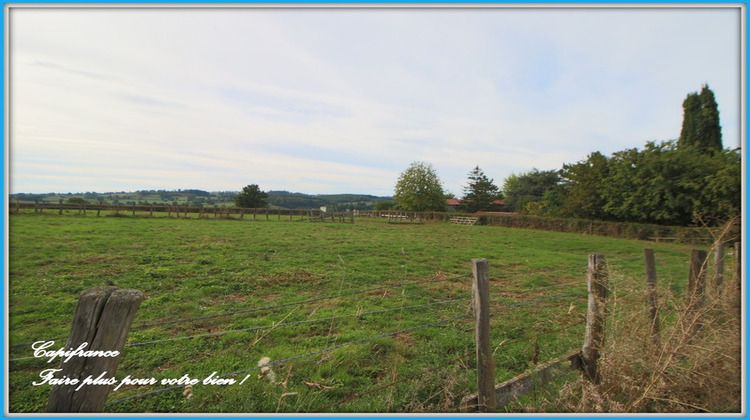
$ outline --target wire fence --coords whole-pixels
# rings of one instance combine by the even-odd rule
[[[360,345],[429,328],[447,328],[454,322],[471,318],[470,288],[466,288],[466,296],[452,299],[438,299],[423,303],[405,304],[410,300],[405,291],[432,283],[449,282],[462,282],[470,278],[466,274],[427,280],[398,282],[367,288],[341,292],[318,297],[270,305],[158,322],[142,323],[132,327],[133,332],[190,323],[197,324],[203,321],[254,313],[271,312],[290,307],[298,308],[315,303],[342,298],[356,298],[364,294],[398,288],[403,288],[401,305],[385,308],[374,308],[325,317],[285,321],[286,317],[270,324],[228,329],[217,331],[128,342],[124,346],[134,350],[150,346],[199,340],[233,334],[265,332],[269,333],[288,327],[313,324],[332,323],[343,320],[362,320],[390,315],[396,312],[428,314],[434,320],[379,333],[272,360],[262,365],[248,367],[218,376],[218,378],[229,378],[330,353],[342,348]],[[518,288],[501,287],[501,281],[537,274],[547,274],[563,270],[555,268],[501,273],[497,278],[498,283],[493,292],[495,318],[499,322],[508,314],[523,308],[538,309],[546,305],[552,306],[564,299],[585,298],[585,281],[561,282],[546,286]],[[327,412],[348,403],[388,390],[392,390],[399,385],[419,378],[419,372],[364,390],[358,390],[324,406],[315,408],[313,412]],[[165,387],[110,400],[105,406],[111,407],[179,390],[184,390],[185,384]],[[473,352],[465,353],[457,357],[446,351],[447,360],[430,368],[439,370],[471,358]],[[497,336],[496,349],[514,342],[530,341],[528,336],[511,338]],[[19,362],[42,359],[34,357],[19,357],[9,360],[17,367]],[[461,328],[464,324],[458,324],[458,331],[470,340],[470,327]],[[554,332],[536,329],[530,335],[537,338]],[[13,349],[18,349],[33,343],[13,344]],[[567,306],[560,306],[561,311],[567,310]]]

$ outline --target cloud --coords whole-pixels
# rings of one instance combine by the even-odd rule
[[[311,9],[217,8],[11,8],[11,191],[189,188],[233,191],[253,182],[265,189],[283,189],[317,193],[352,192],[390,194],[399,173],[415,160],[432,162],[450,190],[459,193],[469,171],[477,164],[499,183],[509,174],[533,169],[556,169],[598,150],[607,153],[643,145],[644,141],[673,139],[679,134],[684,96],[709,82],[719,102],[726,147],[740,144],[739,53],[739,8],[463,8],[340,8]]]

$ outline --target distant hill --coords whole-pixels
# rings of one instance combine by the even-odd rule
[[[46,193],[42,194],[18,193],[10,195],[10,202],[44,202],[57,203],[61,200],[74,202],[82,199],[90,203],[96,203],[100,202],[126,205],[139,204],[161,204],[203,206],[233,206],[234,198],[239,191],[225,191],[211,192],[194,189],[181,190],[143,190],[131,192],[109,192],[99,193],[95,192],[77,193]],[[354,209],[365,210],[372,209],[377,202],[394,202],[392,198],[388,197],[359,194],[337,194],[311,195],[298,192],[280,191],[268,191],[268,201],[270,208],[299,209],[318,208],[322,206],[331,206],[343,209]]]

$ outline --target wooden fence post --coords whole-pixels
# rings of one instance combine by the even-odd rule
[[[478,398],[478,412],[494,412],[496,408],[496,403],[494,387],[494,364],[490,339],[490,311],[489,288],[489,274],[488,263],[486,259],[473,259],[473,286],[472,291],[475,322],[475,333],[477,364]]]
[[[46,408],[46,412],[101,412],[103,408],[112,385],[93,384],[94,380],[100,384],[110,378],[114,378],[129,329],[138,307],[143,299],[142,291],[128,289],[121,289],[114,287],[98,287],[82,292],[73,318],[70,334],[65,345],[66,349],[78,349],[86,343],[82,351],[118,352],[114,357],[73,357],[66,362],[62,359],[59,372],[55,376],[61,378],[65,376],[80,381],[78,385],[57,385],[52,387],[49,400]],[[86,386],[87,379],[92,382]]]
[[[61,198],[59,201],[60,206],[59,209],[59,215],[62,215],[63,213],[63,201]]]
[[[660,342],[660,324],[658,314],[657,296],[656,287],[656,272],[655,259],[653,249],[644,249],[645,267],[647,287],[647,302],[650,325],[650,333],[651,341],[654,347],[658,347]]]
[[[714,280],[714,286],[719,294],[720,293],[724,278],[724,265],[725,245],[722,241],[715,244],[714,251],[714,263],[715,267]]]
[[[691,253],[689,277],[688,282],[688,301],[690,305],[694,304],[700,306],[703,304],[705,289],[706,268],[707,256],[707,251],[694,249]]]
[[[608,278],[606,261],[603,254],[589,254],[588,266],[587,285],[588,291],[588,306],[585,338],[582,350],[582,359],[584,374],[591,382],[598,384],[602,381],[598,367],[598,363],[604,343],[604,325],[606,313],[606,302]]]

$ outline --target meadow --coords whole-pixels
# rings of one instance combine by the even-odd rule
[[[582,345],[586,307],[586,268],[588,253],[604,253],[610,270],[610,288],[617,304],[645,313],[643,248],[654,248],[662,296],[684,295],[691,246],[487,226],[465,226],[443,223],[401,224],[362,218],[353,223],[220,219],[97,215],[20,213],[9,216],[8,342],[10,346],[9,407],[10,413],[43,413],[50,386],[32,386],[42,370],[55,366],[32,356],[31,342],[55,338],[57,347],[63,347],[79,294],[92,287],[110,285],[143,291],[145,298],[136,314],[116,377],[205,378],[216,372],[238,380],[230,386],[196,384],[188,394],[183,388],[163,385],[128,385],[110,393],[107,412],[261,413],[284,412],[459,412],[461,399],[477,390],[470,298],[472,258],[489,260],[492,298],[492,343],[498,383],[578,348]],[[509,405],[505,411],[561,410],[559,406],[536,405]],[[270,360],[265,370],[258,366],[262,358]],[[575,372],[562,381],[577,381]]]

